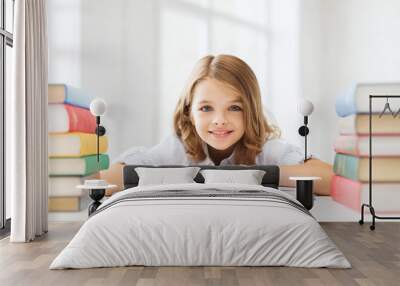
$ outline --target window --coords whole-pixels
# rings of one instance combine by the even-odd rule
[[[10,210],[7,208],[10,195],[6,192],[5,183],[5,125],[5,110],[6,98],[11,91],[11,77],[12,57],[13,35],[14,7],[14,0],[0,0],[0,56],[1,60],[0,77],[0,236],[4,233],[9,231],[10,218]]]
[[[160,1],[160,83],[160,119],[159,123],[160,129],[159,135],[161,138],[171,133],[172,129],[172,120],[174,109],[186,81],[196,61],[207,54],[233,54],[245,60],[254,71],[260,84],[261,91],[263,98],[266,92],[265,88],[267,76],[267,35],[267,0],[253,0],[250,5],[248,1],[242,0],[170,0],[168,1]]]
[[[160,80],[161,96],[160,125],[162,132],[161,137],[171,132],[172,120],[174,109],[184,84],[194,64],[201,56],[206,54],[208,50],[207,44],[208,40],[207,27],[207,20],[195,14],[183,12],[176,9],[162,9],[160,22],[161,26],[161,41],[160,62],[161,76]],[[170,70],[174,70],[173,74]]]

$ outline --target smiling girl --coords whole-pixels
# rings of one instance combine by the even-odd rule
[[[116,164],[112,165],[110,169],[101,173],[102,177],[108,181],[122,186],[122,170],[123,164],[175,165],[230,165],[234,164],[253,165],[280,165],[280,186],[294,186],[292,181],[288,180],[288,176],[319,176],[323,179],[315,182],[315,193],[329,195],[329,186],[332,175],[332,166],[317,159],[310,159],[304,162],[303,154],[301,149],[279,138],[280,134],[279,129],[268,122],[263,113],[259,86],[255,75],[249,66],[239,58],[229,55],[223,55],[213,56],[209,55],[199,60],[192,73],[177,104],[174,117],[174,127],[175,133],[153,148],[129,151],[119,157]]]

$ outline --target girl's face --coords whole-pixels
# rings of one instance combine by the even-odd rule
[[[244,134],[244,121],[243,106],[240,94],[236,89],[215,79],[206,79],[199,82],[195,87],[193,97],[191,108],[191,119],[200,138],[209,145],[215,149],[220,150],[226,150],[238,142]]]

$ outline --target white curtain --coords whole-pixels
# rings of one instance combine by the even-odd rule
[[[9,153],[9,176],[11,192],[11,231],[10,242],[27,242],[32,240],[46,232],[48,228],[47,211],[48,188],[47,141],[47,109],[48,61],[46,4],[45,0],[15,0],[14,35],[14,45],[13,50],[14,62],[12,94],[8,116],[8,131],[10,145],[6,147]]]

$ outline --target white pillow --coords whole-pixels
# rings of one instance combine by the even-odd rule
[[[204,178],[206,183],[231,183],[244,184],[261,185],[263,177],[266,172],[262,170],[223,170],[208,169],[200,171],[200,172]]]
[[[175,184],[190,183],[195,183],[194,179],[201,168],[197,167],[188,167],[166,168],[156,168],[137,167],[135,170],[139,177],[138,186],[151,185]]]

